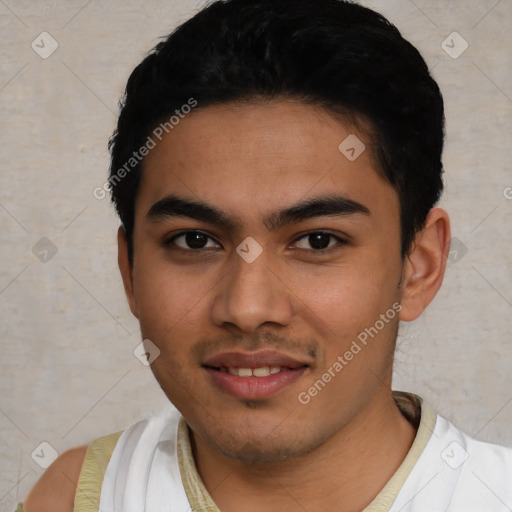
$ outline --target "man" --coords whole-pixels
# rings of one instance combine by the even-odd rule
[[[443,100],[419,52],[382,16],[362,6],[339,0],[230,0],[212,3],[162,41],[130,76],[116,132],[111,139],[112,164],[108,186],[122,222],[118,235],[119,265],[131,311],[139,320],[147,356],[156,379],[175,408],[61,455],[42,477],[25,501],[25,511],[244,511],[402,511],[499,512],[512,507],[512,449],[475,441],[437,414],[417,395],[391,391],[393,355],[399,322],[416,320],[435,296],[443,280],[450,239],[449,215],[436,205],[442,192]]]

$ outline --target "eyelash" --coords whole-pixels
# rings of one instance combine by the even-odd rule
[[[337,240],[339,246],[343,246],[348,244],[347,241],[334,234],[324,231],[319,230],[317,231],[311,231],[302,235],[296,239],[293,243],[297,243],[299,241],[312,235],[319,234],[326,235]],[[203,231],[197,230],[185,230],[165,240],[163,244],[167,247],[171,245],[176,239],[190,233],[199,233],[218,243],[215,239]],[[324,249],[299,249],[307,252],[319,255],[325,254],[329,254],[332,250],[336,250],[336,246],[328,247]],[[182,247],[176,246],[172,250],[179,250],[187,252],[200,252],[209,248],[193,249],[186,249]]]

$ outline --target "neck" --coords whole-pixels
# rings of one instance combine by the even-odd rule
[[[416,433],[416,428],[401,414],[388,389],[378,396],[347,425],[319,447],[306,455],[288,460],[270,463],[252,464],[227,458],[206,444],[197,436],[191,435],[192,448],[199,474],[206,488],[221,511],[238,510],[253,512],[264,510],[271,512],[295,511],[302,508],[311,512],[340,509],[342,503],[344,512],[358,512],[365,508],[377,495],[401,464],[412,444]]]

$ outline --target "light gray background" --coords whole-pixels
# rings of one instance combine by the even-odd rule
[[[202,3],[196,0],[64,1],[0,0],[1,51],[0,62],[0,100],[1,118],[0,153],[0,313],[1,317],[0,422],[0,510],[12,510],[43,472],[30,455],[43,440],[59,452],[123,428],[168,403],[150,371],[131,353],[140,341],[138,325],[128,310],[116,261],[116,232],[118,221],[108,200],[95,200],[91,191],[105,182],[109,159],[106,143],[116,123],[117,103],[131,70],[170,29],[191,16]],[[447,138],[445,154],[446,190],[442,205],[451,215],[454,247],[442,290],[422,317],[413,323],[402,325],[398,346],[394,388],[416,392],[432,404],[439,412],[479,439],[512,446],[512,256],[512,198],[511,162],[512,104],[512,0],[369,0],[362,3],[383,13],[421,50],[441,88],[446,102]],[[30,45],[45,30],[60,46],[49,58],[43,60]],[[459,58],[451,58],[440,45],[455,30],[470,46]],[[43,263],[31,249],[43,237],[49,238],[58,250],[52,258]],[[460,50],[460,41],[448,39],[448,44]]]

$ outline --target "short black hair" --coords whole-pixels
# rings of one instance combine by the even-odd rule
[[[400,204],[401,256],[405,258],[417,232],[424,227],[428,212],[438,202],[443,190],[443,166],[441,161],[444,139],[444,106],[440,90],[418,50],[402,37],[398,29],[379,13],[350,1],[342,0],[218,0],[209,4],[159,42],[133,71],[128,80],[116,129],[109,140],[111,155],[110,177],[108,183],[113,201],[127,234],[130,260],[133,264],[133,235],[136,197],[144,162],[140,156],[134,161],[133,154],[147,142],[152,131],[193,99],[197,108],[218,104],[289,98],[324,107],[330,112],[368,120],[371,124],[372,146],[382,174],[398,193]]]

